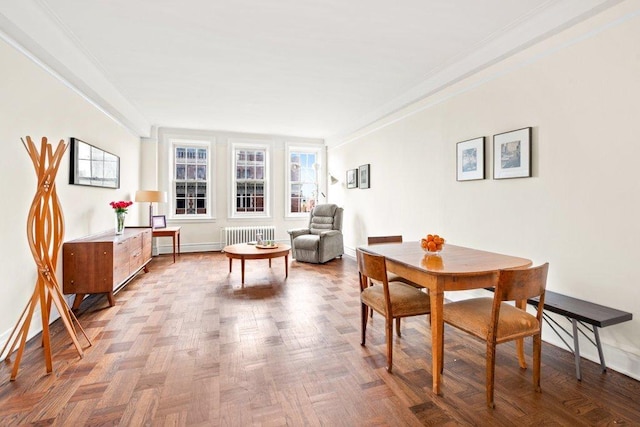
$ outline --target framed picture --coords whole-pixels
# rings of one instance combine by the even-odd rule
[[[69,180],[70,184],[110,188],[119,189],[119,172],[120,160],[118,156],[114,155],[81,140],[76,138],[70,138],[70,157]]]
[[[155,216],[152,216],[152,227],[153,229],[157,229],[166,228],[166,216],[164,215],[159,215]]]
[[[457,181],[480,180],[485,179],[485,170],[484,166],[485,160],[484,150],[485,144],[485,136],[457,143],[457,155],[456,160],[457,170],[456,179]]]
[[[356,169],[350,169],[352,170],[347,170],[346,180],[347,186],[348,189],[355,188],[359,187],[358,186],[358,170]]]
[[[363,189],[367,189],[370,188],[370,164],[366,164],[364,165],[359,166],[359,188]]]
[[[493,179],[502,179],[526,177],[531,177],[531,145],[532,127],[525,128],[495,135],[493,137],[493,162],[494,166]]]

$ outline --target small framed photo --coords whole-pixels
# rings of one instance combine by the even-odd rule
[[[473,139],[456,143],[457,149],[457,155],[456,159],[457,170],[456,179],[457,181],[480,180],[485,179],[485,170],[484,166],[485,160],[484,150],[485,144],[485,136]]]
[[[159,215],[155,216],[152,216],[152,227],[153,229],[157,229],[166,228],[166,216],[164,215]]]
[[[356,169],[350,169],[352,170],[347,170],[346,177],[347,188],[349,189],[358,187],[358,170]]]
[[[494,166],[493,179],[502,179],[528,177],[532,177],[531,166],[531,147],[532,127],[525,128],[495,135],[493,137],[493,162]]]
[[[359,166],[359,188],[362,189],[366,189],[370,188],[370,164],[366,164],[364,165]]]

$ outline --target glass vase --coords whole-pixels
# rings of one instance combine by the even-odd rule
[[[126,213],[124,212],[116,212],[116,219],[115,234],[118,235],[122,235],[124,231],[125,225],[125,219]]]

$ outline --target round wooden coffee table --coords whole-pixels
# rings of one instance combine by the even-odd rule
[[[229,245],[224,247],[223,251],[229,259],[229,273],[232,273],[232,259],[241,259],[241,279],[242,285],[244,285],[245,279],[245,259],[269,259],[269,267],[271,267],[271,258],[284,257],[285,259],[285,277],[288,277],[288,257],[291,246],[284,244],[278,244],[277,246],[273,247],[264,248],[243,243],[241,244]]]

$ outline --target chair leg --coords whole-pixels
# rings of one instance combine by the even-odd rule
[[[496,344],[487,341],[486,369],[486,393],[487,405],[490,409],[495,407],[494,400],[494,388],[495,366]]]
[[[362,303],[361,304],[361,345],[363,346],[365,345],[365,341],[367,322],[369,308],[366,304]]]
[[[533,335],[533,382],[534,388],[536,392],[541,392],[540,382],[541,366],[541,334]]]
[[[370,318],[373,318],[373,310],[370,310]],[[372,283],[370,279],[369,282],[369,286],[373,286],[374,285],[373,281]]]
[[[519,361],[519,365],[522,369],[526,369],[528,367],[527,366],[524,353],[524,338],[521,338],[516,340],[516,344],[517,356]]]
[[[395,318],[396,332],[397,336],[400,337],[401,337],[401,318],[397,317],[399,318]]]
[[[388,372],[392,372],[392,358],[393,352],[392,348],[393,336],[393,318],[386,318],[386,330],[387,352],[387,360],[388,364],[387,369]]]
[[[439,361],[440,361],[439,369],[441,374],[443,373],[444,363],[444,337],[444,332],[441,340],[440,341],[440,354],[441,356]],[[430,313],[429,315],[428,313],[429,320],[430,322],[431,317]]]

